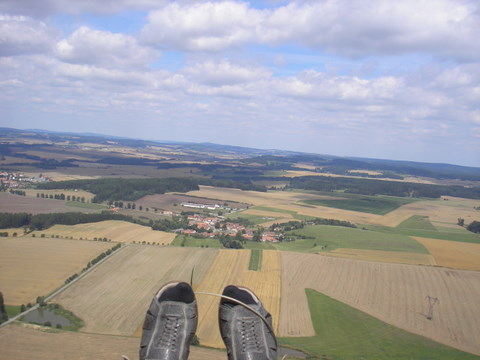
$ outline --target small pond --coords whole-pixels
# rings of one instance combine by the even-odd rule
[[[23,317],[23,321],[44,325],[46,322],[50,322],[52,327],[57,327],[57,325],[61,325],[61,327],[67,327],[72,325],[71,321],[60,315],[56,314],[51,310],[43,308],[39,308],[32,311],[27,314]]]

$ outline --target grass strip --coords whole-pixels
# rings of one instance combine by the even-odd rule
[[[249,270],[258,271],[262,270],[261,269],[262,255],[262,250],[260,249],[251,249],[250,255]]]
[[[279,338],[278,340],[281,345],[298,349],[318,358],[325,359],[345,360],[349,359],[402,360],[463,360],[478,359],[478,356],[460,351],[441,344],[427,338],[407,332],[388,324],[354,308],[333,299],[325,295],[310,289],[305,289],[316,336],[300,338]]]

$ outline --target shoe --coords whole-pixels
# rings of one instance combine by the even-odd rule
[[[172,282],[163,286],[154,297],[146,314],[140,346],[140,360],[186,360],[188,357],[190,343],[195,333],[197,325],[197,305],[194,293],[190,285],[184,282]]]
[[[271,315],[263,306],[255,294],[247,288],[230,285],[224,289],[223,295],[240,301],[255,311],[253,311],[242,305],[236,302],[222,297],[219,309],[219,323],[221,335],[227,349],[228,360],[276,360],[277,352],[276,338],[273,332]]]

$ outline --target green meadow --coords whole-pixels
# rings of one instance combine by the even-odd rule
[[[384,215],[394,210],[403,205],[417,201],[419,200],[417,199],[387,196],[367,196],[351,194],[339,194],[335,193],[334,195],[338,197],[343,197],[340,199],[319,199],[305,200],[301,202],[311,205],[314,205],[330,207],[346,210],[362,212],[375,214]]]
[[[410,333],[390,325],[367,314],[313,290],[306,289],[307,297],[316,336],[300,338],[278,338],[280,345],[301,350],[315,359],[350,360],[358,360],[362,359],[375,360],[467,360],[480,359],[477,356],[451,348],[421,336]]]
[[[274,245],[278,250],[308,252],[329,251],[339,248],[347,248],[373,250],[396,251],[428,254],[427,249],[417,241],[405,235],[401,234],[374,231],[357,228],[350,228],[337,226],[319,225],[309,225],[301,229],[288,232],[287,236],[297,239],[293,241],[279,243]]]

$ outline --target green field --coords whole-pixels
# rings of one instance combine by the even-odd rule
[[[375,232],[383,233],[388,235],[392,234],[396,234],[408,236],[412,236],[454,241],[463,242],[476,243],[480,243],[480,234],[475,234],[462,229],[439,228],[435,228],[435,230],[420,229],[400,227],[394,228],[379,226],[369,225],[365,225],[364,227]]]
[[[294,218],[300,220],[312,220],[316,218],[314,217],[313,217],[305,215],[299,215],[297,212],[283,209],[280,209],[262,206],[257,206],[250,208],[253,209],[262,211],[275,212],[280,213],[289,214]],[[278,216],[281,217],[281,215]]]
[[[247,249],[258,249],[275,250],[275,248],[273,244],[266,242],[259,242],[248,240],[246,242],[242,244],[243,247]]]
[[[106,210],[108,207],[106,205],[94,203],[84,203],[73,201],[66,201],[66,205],[68,206],[84,208],[89,209],[102,210]]]
[[[294,234],[307,237],[307,239],[301,239],[297,237],[297,240],[272,245],[279,250],[307,252],[330,251],[339,248],[364,249],[371,250],[397,251],[429,254],[427,249],[418,242],[411,238],[402,234],[391,233],[374,231],[357,228],[349,228],[336,226],[320,225],[309,225],[301,229],[286,233],[288,237]]]
[[[434,341],[405,331],[383,322],[369,315],[313,290],[306,289],[311,316],[315,331],[315,336],[304,338],[278,338],[279,344],[301,350],[319,359],[350,360],[354,359],[389,360],[393,359],[398,360],[463,360],[478,359],[480,357],[445,346]]]
[[[12,318],[17,315],[20,314],[20,306],[9,305],[5,305],[5,309],[7,314],[9,317],[10,318]]]
[[[183,235],[179,235],[172,241],[171,245],[174,246],[197,247],[219,248],[223,248],[218,239],[213,238],[197,238],[190,236]]]
[[[430,222],[428,216],[414,215],[397,226],[398,229],[413,229],[428,230],[437,231],[437,230]]]
[[[270,219],[258,215],[239,213],[235,213],[233,214],[229,214],[226,218],[231,219],[240,218],[248,220],[254,225],[258,225],[267,222],[272,221],[272,219]],[[273,219],[274,220],[281,218],[281,216],[278,216]]]
[[[380,215],[384,215],[396,209],[401,206],[418,200],[418,199],[384,196],[366,196],[351,194],[341,194],[334,193],[333,195],[342,197],[342,199],[319,199],[305,200],[301,202],[311,205],[314,205],[330,207],[346,210],[376,214]]]
[[[261,270],[262,256],[262,250],[260,249],[252,249],[250,253],[249,270],[257,271]]]

